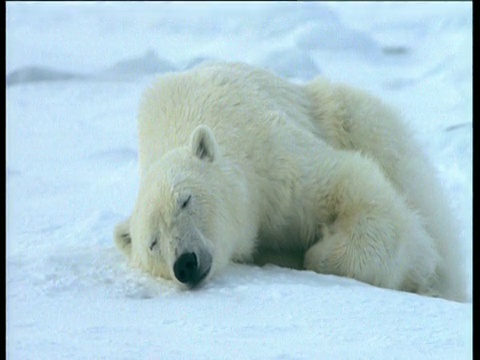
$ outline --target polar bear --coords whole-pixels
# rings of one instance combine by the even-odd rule
[[[192,288],[206,281],[232,261],[264,263],[272,262],[322,273],[350,277],[375,286],[464,301],[464,285],[459,247],[446,200],[433,174],[434,170],[394,111],[375,98],[359,90],[319,78],[302,85],[292,83],[263,70],[241,63],[208,63],[184,72],[164,74],[145,92],[140,104],[138,118],[140,184],[136,203],[130,217],[116,226],[114,231],[115,243],[134,265],[154,275],[173,280],[183,288]]]

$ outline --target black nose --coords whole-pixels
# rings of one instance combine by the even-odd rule
[[[199,268],[197,258],[194,253],[184,253],[178,258],[174,264],[174,274],[177,279],[182,283],[194,286],[201,280]]]

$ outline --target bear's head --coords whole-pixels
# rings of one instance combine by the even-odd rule
[[[189,146],[179,147],[167,153],[153,165],[143,177],[134,210],[130,218],[115,227],[115,240],[117,247],[125,253],[135,265],[155,275],[174,280],[178,283],[189,288],[195,287],[225,265],[237,250],[240,240],[243,216],[238,216],[237,205],[241,207],[246,198],[236,198],[243,195],[245,189],[236,181],[230,181],[237,176],[222,158],[217,143],[211,130],[203,124],[193,131]]]

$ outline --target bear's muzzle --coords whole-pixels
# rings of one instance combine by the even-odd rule
[[[207,251],[198,256],[193,252],[186,252],[179,256],[173,266],[174,274],[176,279],[190,288],[194,288],[204,280],[210,272],[212,261],[212,256]]]

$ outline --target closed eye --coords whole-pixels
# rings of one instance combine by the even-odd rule
[[[153,249],[157,243],[157,239],[156,239],[151,243],[150,247],[150,251],[153,251]]]
[[[188,205],[191,199],[191,195],[189,195],[183,202],[181,205],[181,209],[185,209]]]

